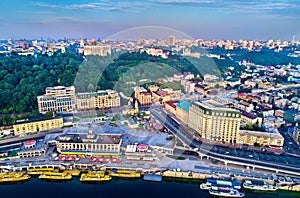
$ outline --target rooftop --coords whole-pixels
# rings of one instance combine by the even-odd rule
[[[208,110],[217,111],[225,111],[229,113],[240,113],[240,111],[233,109],[225,107],[220,103],[216,101],[212,100],[208,98],[204,98],[192,103],[200,108]]]
[[[278,132],[269,132],[257,131],[241,130],[240,131],[240,135],[245,135],[258,136],[266,138],[277,138],[284,139],[282,135]]]
[[[69,134],[61,135],[56,138],[56,140],[60,142],[73,143],[89,143],[108,144],[119,144],[121,140],[121,134],[89,134],[85,133],[87,134]]]
[[[187,112],[189,111],[189,108],[191,104],[191,102],[187,101],[183,101],[181,102],[176,104],[176,106],[182,109]]]
[[[44,121],[47,120],[58,119],[62,118],[62,116],[54,117],[49,117],[43,116],[45,117],[42,117],[30,119],[16,120],[14,124],[14,125],[27,123],[34,122]]]

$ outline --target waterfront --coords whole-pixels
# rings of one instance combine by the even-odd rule
[[[141,198],[139,197],[148,198],[161,198],[170,197],[174,198],[189,197],[210,197],[208,192],[200,190],[198,183],[189,183],[165,181],[160,183],[148,182],[140,180],[130,180],[114,179],[109,182],[101,184],[82,184],[76,176],[72,181],[66,182],[52,182],[42,181],[37,178],[32,178],[30,181],[18,184],[0,185],[1,197],[4,198],[8,197],[11,198],[18,197],[29,198],[39,196],[44,198],[63,197],[70,197],[74,198],[85,197],[122,197]],[[246,198],[261,196],[265,198],[278,197],[291,198],[300,197],[300,193],[284,191],[272,192],[261,192],[257,193],[249,191],[246,191]]]

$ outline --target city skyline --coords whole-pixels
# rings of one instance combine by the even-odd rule
[[[294,0],[256,1],[248,1],[240,2],[236,0],[223,1],[219,0],[161,0],[133,1],[77,0],[72,2],[43,0],[39,1],[9,1],[5,0],[0,2],[2,14],[0,18],[1,24],[1,38],[27,38],[31,39],[44,38],[83,37],[96,38],[100,38],[104,39],[112,35],[125,30],[143,26],[160,26],[175,29],[183,32],[194,38],[213,39],[249,39],[264,40],[273,39],[292,40],[293,33],[297,41],[300,34],[299,26],[300,12],[300,3]]]

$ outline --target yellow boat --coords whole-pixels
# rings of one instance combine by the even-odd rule
[[[129,170],[118,170],[116,171],[110,171],[109,174],[110,176],[117,177],[132,178],[137,178],[141,177],[141,174],[135,171]]]
[[[81,172],[78,170],[73,170],[75,169],[71,170],[64,170],[64,172],[71,174],[73,176],[79,176]]]
[[[30,179],[30,176],[28,174],[22,173],[8,173],[6,174],[1,176],[0,179],[0,183],[16,182],[25,181]]]
[[[33,168],[31,169],[28,170],[30,171],[26,172],[30,175],[40,175],[46,172],[51,172],[52,170],[52,172],[56,170],[53,168]]]
[[[70,180],[72,179],[72,175],[66,172],[61,172],[63,173],[57,172],[45,172],[39,176],[40,179],[55,180]]]
[[[98,173],[96,172],[83,173],[81,176],[80,181],[83,182],[93,182],[110,181],[112,179],[109,175],[105,175],[105,172],[103,171],[99,171]]]

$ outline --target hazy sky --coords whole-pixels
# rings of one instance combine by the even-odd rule
[[[300,41],[300,0],[143,0],[127,0],[123,1],[107,0],[40,0],[36,1],[18,0],[0,0],[0,38],[55,38],[70,37],[105,38],[120,31],[141,26],[162,26],[176,29],[190,35],[194,38],[215,39],[274,39],[291,40],[293,33]]]

